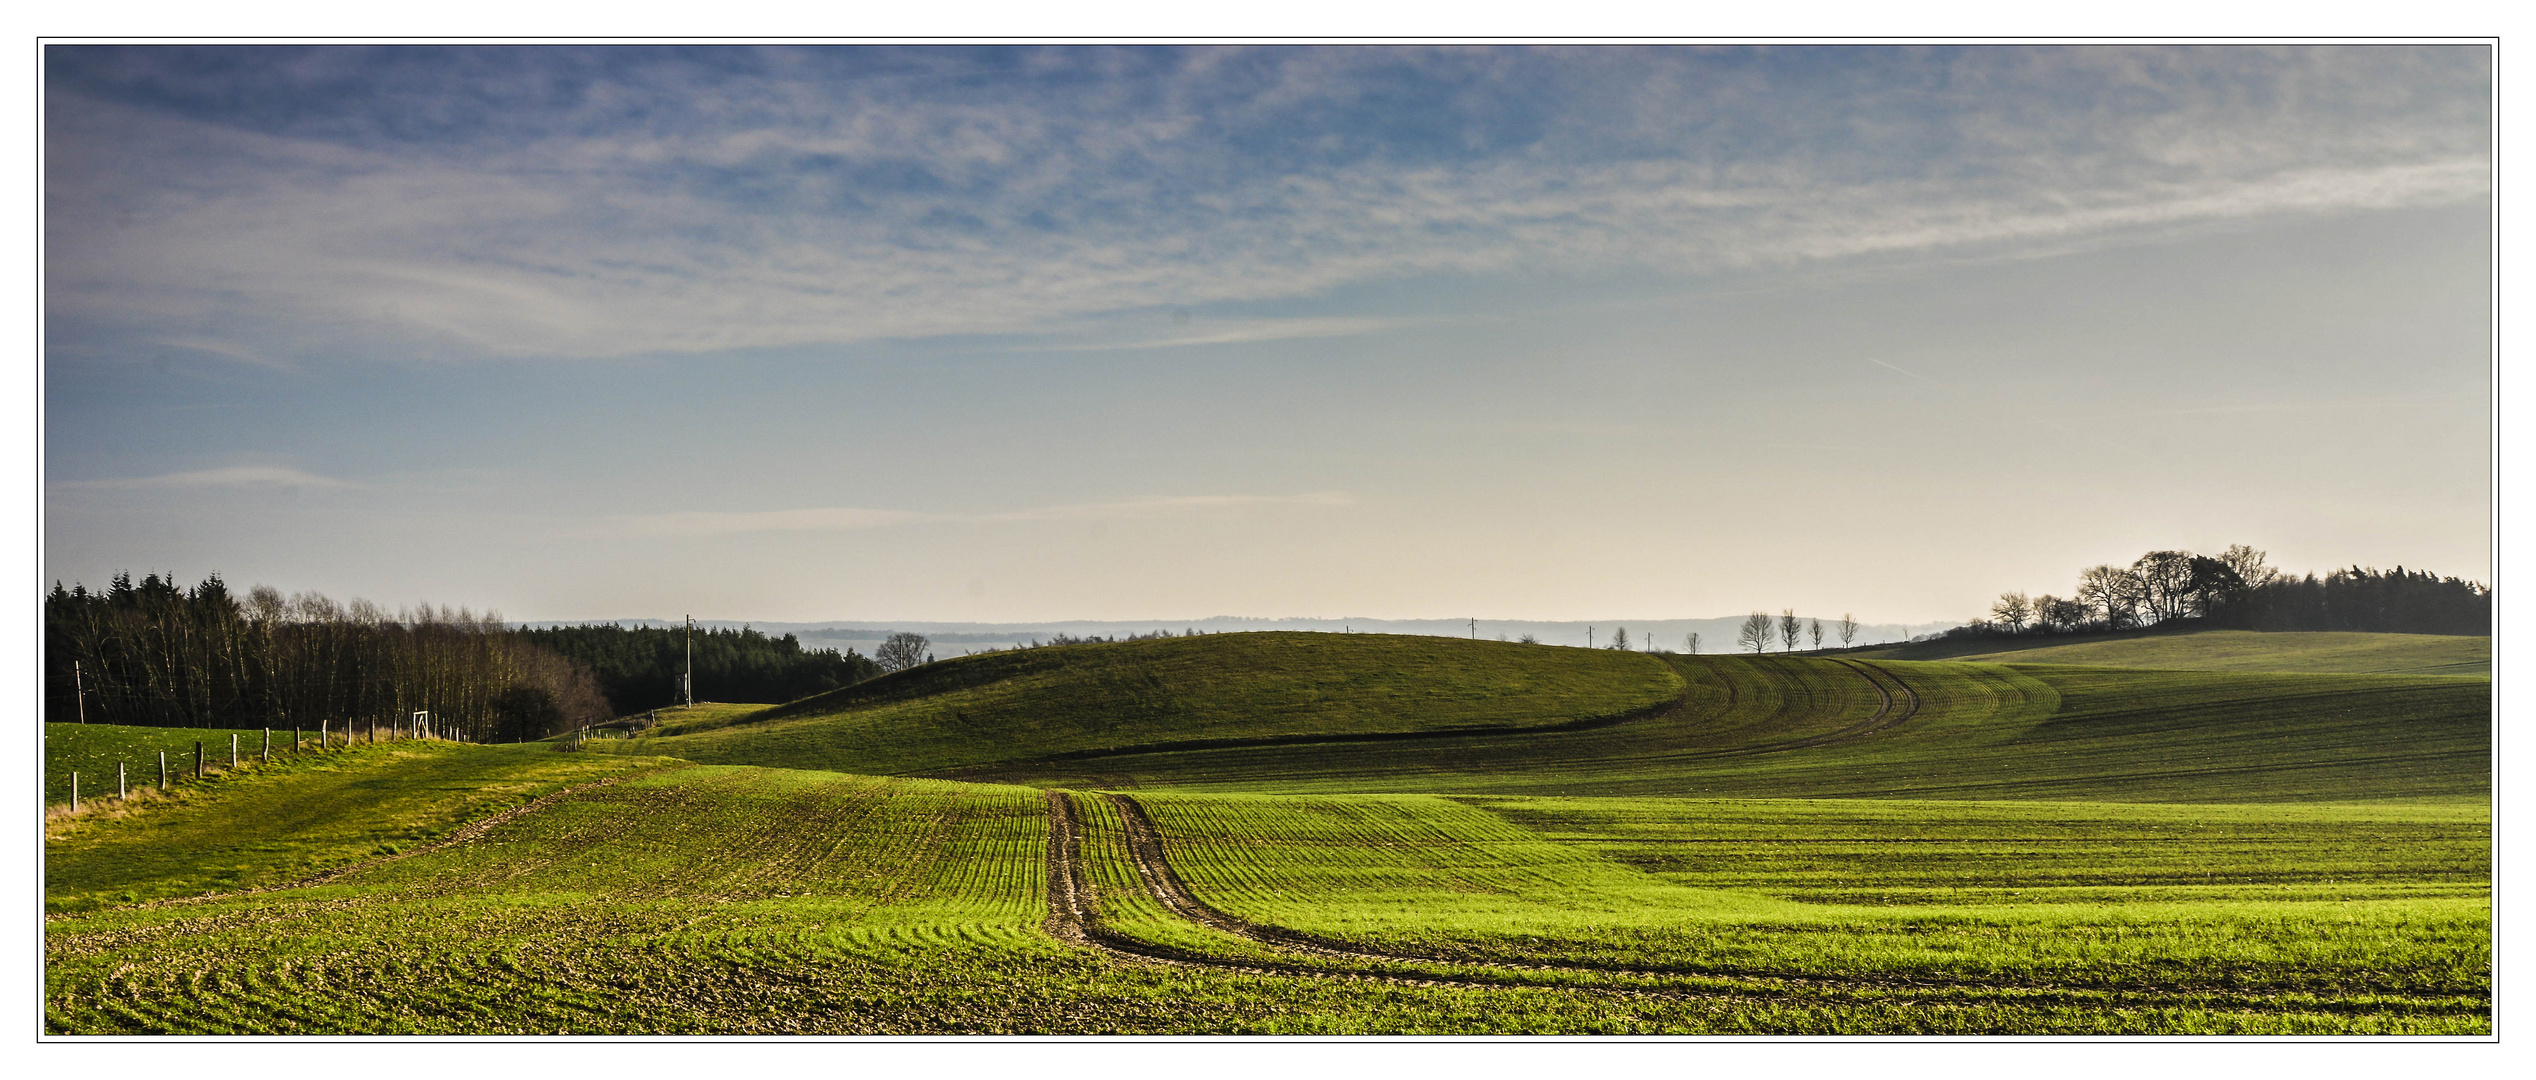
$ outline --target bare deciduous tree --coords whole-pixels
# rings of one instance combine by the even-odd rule
[[[2236,573],[2248,588],[2259,588],[2280,577],[2279,572],[2265,563],[2267,552],[2251,549],[2248,545],[2236,544],[2231,546],[2217,559]]]
[[[2161,622],[2179,617],[2186,613],[2191,602],[2193,581],[2191,552],[2163,550],[2148,552],[2133,564],[2131,573],[2143,583],[2142,600],[2150,622]]]
[[[1757,655],[1763,652],[1772,633],[1772,620],[1765,612],[1755,611],[1749,615],[1739,627],[1737,642],[1738,646],[1750,647]]]
[[[1629,647],[1629,637],[1625,627],[1616,627],[1611,639],[1610,644],[1606,647],[1616,650],[1627,651]]]
[[[1784,651],[1794,651],[1794,647],[1801,631],[1801,624],[1791,609],[1784,609],[1778,624]]]
[[[1821,651],[1824,629],[1819,619],[1809,619],[1808,624],[1808,632],[1813,650]]]
[[[919,633],[895,632],[874,651],[873,658],[886,672],[897,672],[921,665],[927,661],[930,641]]]
[[[1686,635],[1686,644],[1690,655],[1698,655],[1701,642],[1701,635],[1695,631]]]
[[[2033,605],[2022,591],[2003,592],[1991,608],[1991,614],[2012,632],[2020,632],[2033,615]]]
[[[2100,617],[2106,629],[2126,629],[2137,625],[2146,587],[2138,577],[2127,570],[2106,563],[2082,571],[2077,600],[2090,610],[2091,615]]]
[[[1844,648],[1849,647],[1859,629],[1859,625],[1852,614],[1845,614],[1837,625],[1839,637]]]

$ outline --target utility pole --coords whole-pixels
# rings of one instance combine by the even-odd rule
[[[1588,631],[1588,645],[1589,649],[1593,647],[1594,633],[1595,628],[1589,624]]]
[[[692,615],[688,615],[686,619],[686,671],[682,681],[686,708],[692,709],[694,703],[692,683],[692,636],[693,622]]]
[[[1476,640],[1475,616],[1470,619],[1471,635],[1471,639]]]

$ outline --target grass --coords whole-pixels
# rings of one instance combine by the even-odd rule
[[[1103,644],[966,658],[787,706],[709,709],[582,751],[405,741],[294,756],[46,822],[46,1029],[56,1033],[1288,1033],[2477,1034],[2490,1032],[2490,681],[2475,676],[2233,672],[1805,657],[1667,657],[1428,639],[1282,634]],[[1093,907],[1113,932],[1229,966],[1170,966],[1067,945],[1048,934],[1047,794],[978,777],[1133,790],[1186,883],[1215,908],[1385,959],[1313,954],[1192,923],[1146,892],[1108,799],[1072,795]],[[138,740],[195,738],[163,729],[62,731],[48,728],[48,774]],[[1282,741],[1102,755],[1115,747],[1240,738]],[[711,755],[769,757],[820,769],[691,763]]]
[[[2216,671],[2450,675],[2490,675],[2491,639],[2487,636],[2466,636],[2341,632],[2264,632],[2229,630],[2160,631],[2150,630],[2090,635],[1936,641],[1857,651],[1848,655],[1869,658],[2104,666]]]
[[[278,885],[414,847],[463,825],[564,787],[659,765],[654,760],[557,753],[543,747],[483,747],[428,741],[395,741],[277,758],[273,763],[214,776],[125,806],[102,802],[46,824],[46,909],[57,912]]]
[[[1443,799],[1407,796],[1299,797],[1140,795],[1164,834],[1179,872],[1208,901],[1234,914],[1374,951],[1454,960],[1633,968],[1915,987],[1923,995],[2010,1004],[2047,992],[2081,995],[2116,1013],[2128,1003],[2232,1015],[2206,1030],[2244,1030],[2254,1014],[2307,1030],[2487,1031],[2490,982],[2489,829],[2485,816],[2453,807],[2132,807],[2089,804],[1835,803],[1637,799]]]
[[[741,722],[754,715],[778,707],[765,704],[698,702],[691,708],[665,708],[642,714],[656,718],[657,724],[645,732],[647,736],[674,734],[686,731],[708,730]],[[634,715],[619,720],[633,720]]]
[[[676,732],[593,746],[602,750],[677,756],[697,761],[890,774],[929,773],[1031,758],[1168,743],[1536,727],[1619,716],[1667,702],[1685,689],[1677,673],[1648,655],[1406,636],[1252,633],[1056,647],[962,657],[795,702],[705,731],[699,723]]]
[[[669,765],[578,792],[461,843],[354,870],[321,885],[257,895],[54,913],[46,923],[46,1030],[57,1033],[1231,1033],[2356,1032],[2488,1031],[2474,966],[2472,902],[2329,921],[2289,918],[2268,935],[2202,933],[2190,961],[2231,965],[2178,990],[2058,975],[2112,969],[2171,945],[2154,914],[2128,923],[1958,913],[1934,936],[1911,911],[1809,906],[1755,892],[1686,886],[1604,856],[1571,836],[1517,823],[1521,813],[1454,800],[1150,797],[1190,875],[1214,900],[1388,947],[1461,950],[1474,963],[1511,956],[1560,959],[1579,947],[1765,967],[1744,954],[1766,946],[1831,974],[1963,971],[1949,946],[1977,945],[1988,958],[2024,956],[2028,977],[1959,979],[1943,984],[1691,976],[1663,981],[1582,975],[1579,987],[1421,985],[1148,965],[1063,946],[1043,935],[1046,825],[1039,791],[1009,787],[754,768]],[[1108,861],[1103,908],[1118,924],[1202,951],[1225,946],[1219,935],[1168,928]],[[2373,947],[2413,978],[2365,994],[2340,991],[2336,973]],[[1567,817],[1562,828],[1647,843],[1649,821],[1614,832],[1606,805]],[[400,773],[411,747],[339,756],[338,768]],[[87,895],[111,886],[94,863],[61,872],[59,885]],[[299,788],[319,778],[280,771],[238,777],[239,787]],[[420,745],[443,755],[517,759],[529,751]],[[150,828],[145,814],[93,823],[98,833]],[[582,766],[633,761],[547,752],[547,760]],[[1236,836],[1201,843],[1207,821],[1231,824]]]
[[[226,769],[231,736],[237,736],[242,758],[255,756],[262,750],[262,729],[209,729],[145,727],[98,724],[47,724],[44,733],[44,801],[48,806],[68,804],[72,772],[77,772],[82,802],[115,794],[117,764],[126,765],[129,790],[155,789],[158,782],[158,754],[166,753],[171,784],[191,777],[196,742],[203,744],[207,769]],[[277,753],[289,745],[290,732],[277,735]]]
[[[1410,743],[1289,745],[1134,754],[1003,769],[996,775],[1017,782],[1233,792],[1367,792],[1771,798],[2018,799],[2209,802],[2485,799],[2490,791],[2490,682],[2461,676],[2292,675],[1880,661],[1853,667],[1828,658],[1667,657],[1691,686],[1683,714],[1585,731],[1492,733]],[[1918,709],[1907,721],[1857,740],[1758,752],[1862,723],[1879,705],[1875,689],[1898,680],[1916,696]]]

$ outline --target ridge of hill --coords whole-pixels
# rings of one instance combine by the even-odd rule
[[[2314,631],[2261,631],[2218,629],[2167,631],[2151,629],[2098,634],[1944,639],[1857,650],[1841,655],[1898,660],[1954,660],[2019,664],[2081,665],[2215,671],[2314,672],[2381,674],[2490,675],[2491,638],[2480,636]]]
[[[2489,798],[2490,682],[2485,676],[2197,671],[2090,666],[1872,660],[1841,656],[1651,655],[1426,638],[1271,633],[1105,643],[960,658],[750,715],[711,729],[680,728],[591,748],[703,761],[1056,786],[1242,791],[1919,799],[2101,799],[2154,802],[2290,802]]]
[[[669,722],[637,739],[589,743],[598,751],[668,755],[714,764],[747,764],[885,774],[921,773],[1064,755],[1104,754],[1140,748],[1251,745],[1301,738],[1375,740],[1425,733],[1572,728],[1643,714],[1680,700],[1690,688],[1677,670],[1649,654],[1424,637],[1265,632],[1082,644],[984,654],[947,660],[706,726]]]

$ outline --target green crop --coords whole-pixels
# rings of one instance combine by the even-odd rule
[[[2182,670],[2385,674],[2490,675],[2491,637],[2479,636],[2345,632],[2266,632],[2231,630],[2172,632],[2152,630],[2070,637],[2039,635],[2015,638],[1952,639],[1860,650],[1846,655],[1870,658],[2132,667]]]
[[[775,709],[697,709],[634,739],[492,747],[404,741],[301,754],[46,819],[46,1029],[60,1033],[1992,1033],[2483,1034],[2491,1028],[2490,680],[2475,676],[2226,672],[1768,656],[1682,657],[1369,636],[1223,635],[976,656]],[[166,740],[190,750],[195,732],[48,728],[47,773]],[[1031,780],[1077,790],[692,761],[715,755]],[[1071,880],[1092,933],[1074,934],[1051,894]],[[1051,862],[1056,807],[1076,838],[1071,859]]]
[[[1259,792],[1396,792],[1793,798],[2020,799],[2209,802],[2485,799],[2490,789],[2489,680],[2469,677],[2227,673],[1880,661],[1850,665],[1826,658],[1667,657],[1691,686],[1685,707],[1675,714],[1581,731],[1483,734],[1372,744],[1330,743],[1128,754],[1005,768],[998,775],[1034,783]],[[1874,690],[1897,680],[1917,703],[1906,720],[1849,739],[1837,735],[1867,725],[1880,703]]]
[[[771,709],[716,729],[643,737],[599,748],[704,761],[889,773],[941,771],[1051,755],[1166,743],[1546,726],[1618,716],[1664,703],[1683,691],[1683,681],[1666,666],[1643,654],[1397,636],[1260,633],[1066,646],[962,657]]]

